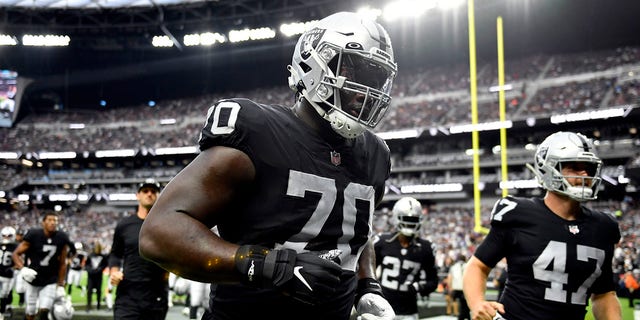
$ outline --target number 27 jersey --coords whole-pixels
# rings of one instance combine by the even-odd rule
[[[474,254],[480,260],[488,266],[494,266],[503,256],[507,258],[508,278],[501,301],[505,306],[505,318],[510,320],[525,319],[584,319],[588,297],[593,293],[602,293],[615,290],[611,266],[614,247],[620,238],[619,226],[612,216],[582,207],[582,214],[575,220],[564,220],[548,209],[541,198],[526,199],[508,196],[497,201],[493,209],[490,232]]]

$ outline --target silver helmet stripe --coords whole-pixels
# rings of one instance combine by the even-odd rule
[[[590,148],[588,142],[585,138],[585,137],[581,135],[577,135],[580,139],[582,141],[582,145],[585,152],[590,152]]]
[[[376,23],[375,25],[379,35],[378,39],[374,38],[379,44],[379,46],[381,50],[386,52],[389,46],[388,42],[385,36],[385,32],[380,24]]]

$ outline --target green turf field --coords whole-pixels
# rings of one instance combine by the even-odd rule
[[[80,311],[85,311],[87,299],[86,294],[83,296],[81,289],[73,287],[72,292],[72,301],[76,310],[74,317],[74,319],[83,320],[93,320],[98,319],[95,314],[87,315]],[[621,296],[620,301],[622,309],[623,320],[640,320],[640,319],[634,319],[634,312],[633,308],[629,307],[628,299]],[[104,275],[102,292],[104,300],[104,290],[108,282],[108,277]],[[18,297],[15,291],[12,305],[18,308]],[[588,311],[585,320],[595,320],[588,307]],[[86,287],[87,280],[86,277],[86,273],[84,273],[80,284]],[[93,309],[95,311],[96,303],[96,299],[95,292],[92,299]],[[106,304],[103,299],[101,303],[101,307],[104,311],[106,308]],[[101,320],[106,318],[100,317]],[[640,301],[635,302],[640,304]]]

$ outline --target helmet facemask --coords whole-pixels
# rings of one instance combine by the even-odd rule
[[[576,160],[563,160],[561,161],[556,161],[556,165],[551,170],[547,177],[549,188],[556,192],[567,196],[578,201],[585,201],[597,199],[598,188],[602,180],[600,177],[601,161],[588,162]],[[568,167],[581,166],[586,168],[587,175],[563,175],[562,172],[563,167]],[[575,185],[570,183],[568,179],[576,179],[582,183]]]

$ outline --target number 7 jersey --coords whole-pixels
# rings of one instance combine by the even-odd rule
[[[582,214],[575,220],[564,220],[548,209],[541,198],[526,199],[508,196],[497,201],[492,211],[490,232],[474,254],[480,260],[492,268],[501,258],[506,257],[508,268],[508,279],[500,302],[505,305],[505,318],[510,320],[525,319],[584,319],[588,299],[592,293],[603,293],[615,290],[612,269],[612,259],[614,248],[621,238],[617,222],[612,216],[582,207]]]
[[[385,182],[390,172],[389,149],[383,140],[368,131],[354,139],[344,139],[335,135],[324,136],[310,128],[287,107],[262,105],[246,99],[221,100],[209,109],[206,123],[202,131],[199,143],[202,150],[215,146],[228,146],[242,151],[247,154],[255,166],[256,174],[251,189],[241,203],[218,222],[218,229],[222,238],[233,243],[262,245],[272,248],[289,248],[300,252],[311,251],[341,264],[344,269],[355,271],[357,260],[370,234],[373,211],[376,204],[383,196]]]

